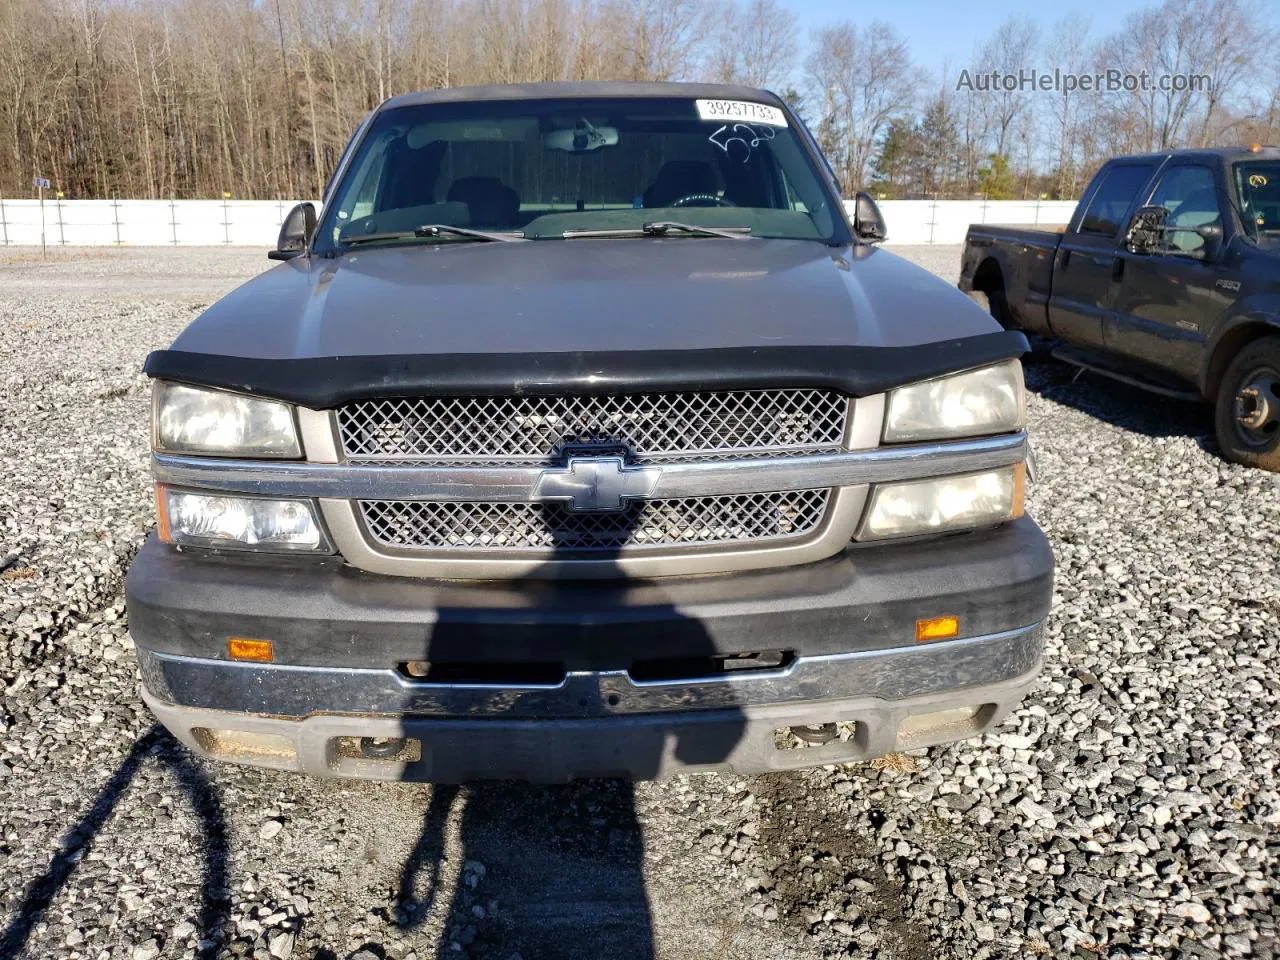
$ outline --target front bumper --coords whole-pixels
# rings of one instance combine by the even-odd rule
[[[996,723],[1028,691],[1038,669],[1052,587],[1053,558],[1041,531],[1026,518],[1003,527],[928,541],[856,547],[821,563],[779,570],[642,582],[507,581],[502,583],[421,581],[363,573],[333,561],[288,562],[182,553],[149,539],[130,570],[127,593],[147,702],[165,725],[193,749],[220,758],[319,774],[452,781],[509,776],[550,782],[600,774],[655,778],[679,769],[731,769],[742,773],[854,760],[974,735]],[[553,682],[423,682],[405,674],[405,661],[496,666],[530,664],[560,672]],[[644,680],[640,666],[653,661],[695,663],[762,650],[785,650],[790,662],[780,669]],[[855,721],[853,739],[802,750],[777,750],[775,729],[835,721]],[[414,738],[417,759],[368,760],[347,748],[363,737]],[[277,655],[268,666],[226,660],[229,635],[270,639]],[[960,639],[916,646],[915,620],[948,614],[960,617]]]
[[[189,748],[214,758],[317,775],[450,783],[507,778],[553,783],[600,776],[648,780],[679,772],[726,771],[747,774],[869,759],[896,750],[917,748],[977,735],[997,724],[1031,689],[1039,669],[1038,657],[1027,672],[1002,681],[897,700],[863,697],[767,704],[744,704],[728,708],[570,719],[475,719],[321,713],[300,720],[179,706],[158,699],[143,688],[144,700],[164,725]],[[777,730],[836,722],[854,722],[853,738],[803,749],[778,749]],[[412,760],[364,758],[351,748],[360,738],[409,738],[416,742]],[[948,676],[947,651],[920,651],[903,668]],[[1020,652],[1038,651],[1043,638],[1038,627],[1023,634],[1016,645]],[[919,716],[923,725],[903,730],[904,720]],[[975,708],[971,716],[956,718],[955,711]]]

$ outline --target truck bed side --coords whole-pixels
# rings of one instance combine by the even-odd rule
[[[1051,291],[1053,263],[1066,226],[1037,229],[995,224],[970,225],[966,236],[959,287],[965,291],[1003,292],[1005,302],[994,306],[1009,312],[1016,325],[1030,332],[1048,334],[1047,307]]]

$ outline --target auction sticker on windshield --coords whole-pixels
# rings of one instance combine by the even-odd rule
[[[726,100],[706,100],[700,99],[695,101],[699,115],[702,120],[717,121],[741,121],[783,127],[787,127],[788,123],[784,114],[780,109],[772,106],[750,102]]]

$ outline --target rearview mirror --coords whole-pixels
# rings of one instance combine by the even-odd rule
[[[1137,211],[1125,236],[1125,244],[1130,253],[1151,254],[1161,252],[1165,247],[1165,235],[1168,216],[1168,210],[1162,206],[1144,206]]]
[[[304,202],[296,205],[290,210],[280,228],[276,248],[268,252],[269,259],[285,261],[290,260],[304,253],[315,230],[317,218],[315,207],[311,202]]]
[[[595,126],[582,119],[573,129],[552,130],[543,135],[543,142],[546,149],[574,153],[583,153],[593,151],[604,147],[617,145],[619,138],[617,127],[605,126]]]
[[[866,242],[875,243],[885,240],[887,232],[884,220],[878,206],[870,195],[862,190],[855,195],[854,206],[854,232],[857,238]]]

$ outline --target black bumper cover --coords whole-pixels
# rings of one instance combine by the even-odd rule
[[[225,660],[228,636],[271,639],[277,665],[385,667],[407,660],[514,663],[554,662],[573,672],[627,669],[639,657],[650,659],[717,656],[781,648],[803,657],[913,645],[917,618],[958,615],[962,638],[1021,628],[1045,620],[1052,597],[1053,557],[1046,538],[1029,517],[1001,527],[932,540],[856,547],[823,562],[778,570],[636,582],[554,581],[453,582],[419,580],[362,573],[336,560],[305,562],[182,552],[148,538],[128,573],[127,594],[131,634],[140,648],[173,655]]]

